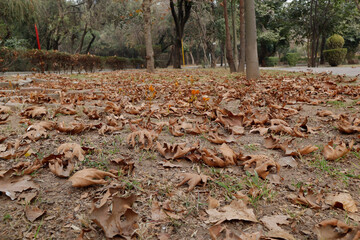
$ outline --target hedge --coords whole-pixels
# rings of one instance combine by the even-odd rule
[[[266,58],[265,62],[267,67],[273,67],[277,65],[278,65],[279,61],[279,58],[277,57],[270,57]]]
[[[343,62],[345,58],[347,53],[347,49],[345,48],[339,48],[341,49],[336,49],[324,50],[324,54],[325,58],[331,66],[337,66],[343,63]]]
[[[142,59],[130,59],[118,57],[102,57],[89,54],[71,54],[63,52],[40,50],[22,50],[18,51],[6,48],[0,48],[0,71],[4,72],[7,71],[36,71],[41,72],[50,71],[61,72],[72,71],[82,72],[80,71],[93,72],[96,70],[101,70],[105,68],[109,68],[113,70],[116,70],[128,68],[143,68],[146,62]]]
[[[299,60],[299,54],[295,53],[287,53],[285,57],[287,62],[289,66],[296,66],[296,65]]]

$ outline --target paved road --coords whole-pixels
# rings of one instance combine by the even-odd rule
[[[262,68],[260,69],[279,70],[295,72],[309,72],[320,73],[324,72],[331,73],[334,75],[359,76],[358,77],[360,76],[360,66],[352,67],[348,66],[332,67],[325,67],[309,68],[305,66],[299,66],[295,67],[272,67]]]

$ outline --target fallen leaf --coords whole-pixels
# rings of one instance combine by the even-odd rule
[[[227,221],[236,220],[242,220],[254,222],[258,222],[257,221],[256,217],[253,211],[253,209],[248,209],[246,205],[243,201],[239,200],[233,200],[230,205],[225,206],[221,208],[220,209],[219,211],[215,209],[210,209],[206,210],[206,211],[209,216],[209,218],[207,222],[212,223],[219,224],[227,220]]]
[[[79,160],[82,161],[86,158],[84,156],[85,152],[78,143],[64,143],[58,147],[57,152],[60,154],[64,154],[66,158],[70,159],[74,159],[75,157]]]
[[[46,211],[42,210],[35,206],[33,206],[27,205],[25,208],[25,213],[26,217],[30,222],[34,222],[37,218],[41,217]]]
[[[253,168],[259,176],[263,179],[265,179],[268,174],[272,171],[272,169],[276,170],[277,174],[280,170],[280,165],[271,158],[268,157],[264,155],[252,155],[245,157],[246,161],[241,165],[244,165],[244,169],[247,171]]]
[[[303,187],[301,187],[297,196],[290,195],[289,197],[292,201],[294,204],[298,204],[302,205],[315,209],[321,209],[320,203],[320,199],[322,196],[320,193],[317,197],[311,189],[307,189],[307,194],[305,195]]]
[[[30,118],[40,118],[46,115],[47,113],[46,109],[45,107],[31,106],[27,108],[20,114],[23,116]]]
[[[329,142],[327,145],[325,145],[322,152],[326,160],[331,160],[331,161],[335,160],[344,156],[349,152],[350,152],[354,144],[354,140],[352,140],[349,145],[348,147],[345,142],[342,142],[334,148],[334,146],[333,141]]]
[[[209,195],[208,202],[208,209],[211,209],[218,208],[220,205],[219,201],[217,199],[213,198],[210,196]]]
[[[195,147],[187,147],[187,143],[173,144],[169,144],[165,142],[166,143],[160,144],[158,141],[156,144],[157,149],[162,156],[169,160],[170,159],[175,159],[182,158],[187,154],[195,149]]]
[[[118,236],[126,238],[130,238],[134,235],[136,230],[138,226],[137,222],[139,218],[139,215],[131,209],[132,206],[136,199],[136,195],[132,195],[126,198],[114,196],[112,200],[112,207],[110,208],[105,204],[97,209],[96,205],[90,214],[90,219],[100,227],[104,231],[106,238],[112,238]]]
[[[72,183],[73,188],[74,187],[84,187],[96,184],[105,184],[108,182],[103,179],[103,178],[107,176],[115,178],[117,177],[111,173],[102,171],[94,168],[87,168],[89,169],[84,169],[77,172],[71,177],[69,179]]]
[[[314,231],[316,233],[318,240],[356,240],[360,239],[360,229],[358,228],[352,227],[336,219],[328,219],[330,220],[325,220],[321,222],[315,226]]]
[[[0,191],[9,197],[13,200],[16,199],[16,193],[21,192],[25,190],[32,189],[39,189],[38,185],[31,181],[32,177],[28,175],[20,176],[14,176],[15,171],[11,169],[12,170],[9,170],[4,173],[0,174]]]
[[[353,199],[350,194],[346,193],[329,193],[331,194],[327,194],[325,199],[325,203],[330,205],[335,208],[340,208],[346,211],[353,213],[358,211],[355,201]]]
[[[57,108],[54,113],[54,116],[59,113],[61,114],[68,115],[74,115],[78,112],[70,106],[62,106],[58,108]]]
[[[201,174],[200,175],[196,174],[189,173],[185,173],[180,175],[184,177],[184,178],[182,182],[179,183],[176,187],[182,186],[183,184],[188,183],[189,186],[188,191],[188,192],[192,191],[195,187],[197,185],[201,183],[202,181],[203,185],[204,186],[205,186],[209,177],[205,175]]]
[[[153,141],[157,139],[158,135],[158,133],[153,132],[155,131],[150,131],[146,129],[141,130],[137,131],[136,131],[128,135],[127,140],[127,142],[130,146],[135,147],[136,143],[136,139],[138,139],[138,141],[141,145],[140,148],[145,149],[150,149],[153,145]]]

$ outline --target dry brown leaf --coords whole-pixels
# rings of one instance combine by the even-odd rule
[[[26,217],[30,222],[34,222],[37,218],[41,217],[46,211],[42,210],[35,206],[33,206],[27,205],[25,208],[25,213]]]
[[[214,131],[210,131],[207,140],[213,143],[218,144],[228,143],[235,142],[236,140],[233,135],[227,136],[228,137],[222,136],[218,136],[220,135],[216,132]]]
[[[288,225],[290,222],[287,220],[289,217],[285,215],[274,215],[270,216],[265,216],[259,220],[271,231],[284,231],[280,226],[279,228],[279,224],[284,225]]]
[[[253,211],[253,209],[248,209],[246,205],[243,201],[239,200],[233,200],[230,205],[225,206],[221,208],[220,209],[219,211],[215,209],[210,209],[206,210],[206,211],[209,216],[209,218],[207,222],[212,223],[219,224],[227,220],[229,221],[234,220],[242,220],[254,222],[258,222],[257,221],[256,217]]]
[[[152,202],[151,212],[151,216],[152,220],[157,221],[162,221],[174,219],[179,219],[182,218],[171,211],[164,209],[164,207],[160,207],[160,205],[158,201],[154,200]]]
[[[10,170],[9,170],[4,173],[0,174],[0,191],[9,197],[13,200],[16,199],[16,193],[21,192],[25,190],[32,189],[39,189],[38,185],[31,181],[32,177],[28,175],[20,176],[14,176],[12,175],[16,172],[12,169]]]
[[[0,114],[8,114],[12,112],[10,107],[6,106],[0,106]]]
[[[61,145],[60,145],[57,150],[58,154],[64,154],[66,158],[70,159],[74,159],[75,156],[78,160],[82,161],[86,158],[84,156],[85,152],[79,144],[75,143],[65,143]]]
[[[244,123],[245,116],[241,113],[236,115],[235,116],[232,112],[225,109],[223,109],[222,112],[218,111],[217,112],[217,119],[214,121],[219,122],[228,128],[236,126],[243,127]]]
[[[200,175],[196,174],[189,173],[185,173],[180,175],[184,177],[184,178],[176,187],[182,186],[183,184],[188,183],[189,186],[188,191],[188,192],[192,191],[195,187],[197,185],[201,183],[202,181],[203,185],[204,186],[205,186],[209,177],[205,175],[201,174]]]
[[[173,144],[169,144],[165,142],[166,143],[160,144],[158,141],[156,144],[158,152],[167,159],[177,159],[185,157],[185,155],[192,151],[196,149],[196,147],[187,147],[187,143]]]
[[[99,130],[98,132],[100,133],[98,134],[105,135],[105,133],[112,133],[122,130],[123,128],[122,126],[118,126],[114,127],[114,126],[103,125]]]
[[[329,195],[328,193],[325,199],[325,203],[330,205],[335,208],[340,208],[351,213],[357,212],[358,210],[355,202],[349,193],[331,193]]]
[[[58,108],[57,108],[54,113],[54,116],[59,113],[61,114],[68,115],[74,115],[78,112],[70,106],[62,106]]]
[[[314,192],[310,189],[307,190],[307,192],[306,196],[305,196],[303,187],[301,187],[297,196],[293,195],[290,195],[289,197],[292,201],[294,204],[298,204],[302,205],[315,209],[321,209],[320,202],[322,195],[315,196]]]
[[[326,160],[331,160],[331,161],[335,160],[344,156],[349,152],[350,152],[354,144],[354,140],[352,140],[349,145],[348,147],[345,142],[342,142],[334,148],[334,146],[333,141],[329,142],[327,145],[325,145],[322,152]]]
[[[66,178],[70,176],[75,167],[74,163],[72,161],[64,160],[61,158],[56,158],[50,161],[49,162],[49,168],[52,173],[59,177],[63,177]],[[62,156],[64,155],[59,155]]]
[[[223,143],[220,148],[221,153],[222,153],[225,159],[225,163],[228,165],[236,165],[237,163],[238,154],[237,154],[225,143]]]
[[[90,214],[90,219],[98,225],[104,231],[106,238],[112,238],[116,236],[127,238],[131,239],[135,232],[138,227],[137,222],[139,218],[139,215],[131,209],[132,206],[136,199],[136,195],[132,195],[127,198],[125,198],[114,196],[112,200],[112,207],[110,208],[105,204],[99,208],[95,207]]]
[[[77,134],[82,132],[90,128],[86,125],[82,123],[74,122],[69,124],[72,126],[65,126],[64,123],[58,123],[55,127],[55,129],[59,131],[59,132],[63,132],[71,134]]]
[[[159,134],[155,132],[151,130],[152,131],[146,130],[148,129],[144,129],[142,130],[136,131],[128,135],[127,139],[127,143],[133,147],[135,147],[136,143],[136,139],[138,139],[138,141],[141,145],[140,144],[140,148],[145,149],[150,149],[153,145],[153,141],[157,139],[158,135]]]
[[[27,146],[26,148],[22,150],[18,150],[18,147],[11,148],[7,147],[7,151],[0,153],[0,159],[6,159],[6,160],[19,158],[23,156],[30,150],[30,146]]]
[[[356,240],[360,239],[360,229],[358,228],[352,227],[336,219],[331,219],[323,221],[315,226],[314,231],[316,233],[317,237],[318,240]]]
[[[100,119],[101,117],[101,113],[100,115],[96,109],[92,109],[84,108],[83,111],[89,118],[89,119],[94,120]],[[106,117],[109,118],[109,116]]]
[[[33,141],[37,141],[42,138],[47,138],[48,136],[46,131],[43,127],[43,129],[33,130],[28,131],[27,133],[22,136],[25,140],[27,138]]]
[[[263,155],[252,155],[245,157],[246,161],[241,165],[244,165],[244,169],[247,171],[253,168],[259,176],[263,179],[265,179],[269,173],[273,170],[277,170],[276,171],[277,174],[280,170],[280,165],[271,158],[267,156]]]
[[[208,209],[212,209],[217,208],[220,206],[220,202],[216,199],[211,197],[212,196],[209,196],[208,201]]]
[[[40,118],[46,115],[47,113],[46,109],[45,107],[31,106],[27,108],[20,114],[23,116],[29,118]]]
[[[229,165],[229,162],[227,162],[224,160],[218,157],[214,151],[204,148],[200,150],[202,159],[206,165],[213,167],[225,167]]]
[[[72,183],[73,188],[74,187],[84,187],[96,184],[105,184],[108,182],[103,179],[103,178],[107,176],[115,178],[117,177],[111,173],[102,171],[94,168],[87,168],[89,169],[84,169],[77,172],[71,177],[69,179]]]

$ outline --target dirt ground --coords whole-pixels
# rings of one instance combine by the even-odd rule
[[[1,77],[0,106],[0,239],[105,239],[111,235],[109,228],[117,229],[113,239],[321,239],[322,234],[332,234],[339,226],[329,224],[323,227],[320,223],[325,220],[336,219],[348,225],[347,237],[359,230],[360,215],[357,208],[360,202],[360,94],[359,79],[352,77],[342,77],[325,74],[293,73],[264,71],[258,81],[247,81],[242,74],[230,74],[223,69],[195,69],[191,70],[158,70],[153,76],[141,70],[80,74],[13,76]],[[114,174],[98,184],[75,188],[69,178],[82,170],[91,168]],[[121,224],[114,227],[111,216],[115,216],[115,201],[118,197],[127,203],[120,206],[137,213],[135,222],[127,215],[116,216]],[[49,169],[57,162],[68,168],[72,162],[74,166],[66,177]],[[68,143],[75,143],[81,146],[83,153],[77,156],[73,147],[63,153],[58,147]],[[184,177],[191,176],[191,181],[179,186]],[[109,207],[99,214],[94,211],[104,207]],[[126,197],[134,195],[136,199],[132,202]],[[46,108],[33,110],[32,106]],[[14,187],[19,181],[21,186]],[[192,181],[194,186],[189,190]]]

